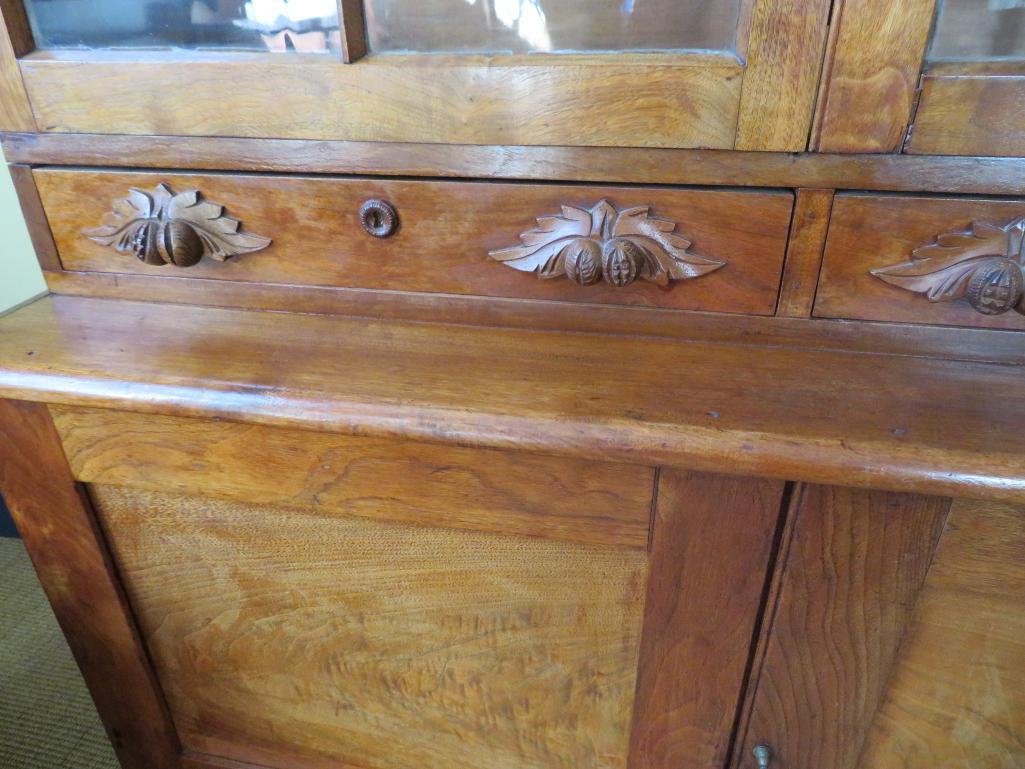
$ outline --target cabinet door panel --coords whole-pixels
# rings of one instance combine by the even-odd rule
[[[951,508],[949,523],[919,597],[914,617],[887,688],[886,696],[869,733],[858,769],[962,769],[966,767],[1009,769],[1025,766],[1025,567],[1025,508],[958,499]]]
[[[547,540],[328,517],[313,512],[105,486],[90,487],[186,750],[276,766],[317,767],[348,765],[394,769],[413,765],[430,769],[476,769],[485,755],[489,765],[503,769],[625,767],[641,626],[646,554],[639,550],[589,547]]]
[[[52,407],[53,417],[76,480],[85,482],[186,754],[200,767],[209,755],[228,762],[305,769],[354,765],[375,769],[403,769],[410,761],[430,769],[471,769],[485,753],[491,765],[508,769],[705,769],[725,762],[745,682],[780,516],[784,482],[665,470],[657,475],[657,495],[649,469],[538,456],[438,447],[185,419]]]
[[[883,697],[890,672],[946,520],[950,500],[915,495],[807,485],[800,492],[792,514],[790,548],[781,572],[777,603],[768,625],[763,657],[756,665],[751,712],[735,758],[735,767],[755,769],[754,747],[768,745],[778,766],[784,769],[855,769],[870,726]]]

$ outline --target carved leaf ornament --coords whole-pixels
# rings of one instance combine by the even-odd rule
[[[114,202],[112,212],[106,217],[102,226],[82,232],[92,240],[123,253],[132,252],[144,263],[152,265],[172,264],[181,267],[193,266],[206,255],[221,262],[232,256],[261,250],[272,244],[270,239],[251,233],[241,231],[241,222],[226,215],[223,206],[204,200],[200,192],[195,190],[176,194],[164,183],[149,191],[130,189],[128,197]]]
[[[914,292],[924,294],[930,302],[954,301],[963,298],[981,314],[996,315],[1013,310],[1025,315],[1025,251],[1025,218],[1019,218],[1002,227],[983,222],[974,222],[969,231],[948,233],[938,236],[935,243],[915,249],[910,262],[872,270],[873,275],[890,284]]]
[[[539,216],[537,226],[521,235],[521,244],[490,252],[491,257],[517,270],[535,273],[541,280],[564,276],[581,285],[593,284],[601,280],[613,286],[627,286],[639,278],[665,286],[671,281],[695,278],[725,266],[726,262],[688,252],[691,242],[676,232],[675,222],[651,216],[649,206],[632,207],[620,211],[604,200],[589,209],[563,205],[561,215]]]

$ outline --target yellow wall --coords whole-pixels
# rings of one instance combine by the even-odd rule
[[[0,313],[45,293],[46,287],[31,244],[5,161],[0,151]]]

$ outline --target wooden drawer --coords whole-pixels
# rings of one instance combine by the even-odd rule
[[[1022,284],[1025,201],[970,198],[840,194],[834,202],[814,312],[817,317],[840,318],[1025,330],[1025,303],[1011,308]]]
[[[643,467],[505,452],[406,443],[231,423],[54,406],[51,413],[75,479],[85,484],[183,748],[197,766],[219,765],[201,757],[215,756],[260,766],[473,769],[485,762],[498,769],[700,769],[724,765],[746,675],[784,489],[782,482],[660,471]]]
[[[600,303],[769,315],[775,310],[793,197],[789,192],[458,182],[208,174],[140,173],[42,169],[34,172],[64,270],[143,274],[265,283]],[[257,249],[220,261],[205,256],[191,267],[145,264],[130,254],[132,229],[117,237],[126,254],[82,234],[101,224],[115,205],[132,216],[140,215],[121,203],[132,188],[153,191],[162,183],[177,195],[197,190],[203,199],[224,206],[228,215],[242,221],[242,230],[272,240],[238,240],[240,249]],[[398,214],[398,229],[389,237],[373,237],[361,227],[360,212],[366,200],[388,201]],[[622,287],[600,279],[606,259],[616,263],[615,273]],[[567,271],[565,246],[582,253],[578,262],[585,267]],[[541,279],[529,269],[547,263],[555,277]],[[136,208],[146,208],[145,198],[134,197]],[[586,284],[579,285],[566,276],[569,271]]]

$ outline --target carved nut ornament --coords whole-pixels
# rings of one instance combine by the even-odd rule
[[[590,210],[564,205],[561,214],[537,218],[537,226],[521,235],[521,245],[489,252],[491,257],[517,270],[535,273],[541,280],[563,276],[581,285],[593,284],[601,280],[613,286],[628,286],[640,278],[666,287],[671,281],[695,278],[725,266],[726,262],[713,258],[699,256],[688,251],[691,242],[675,232],[676,226],[672,221],[651,216],[649,206],[632,207],[620,211],[603,199]]]
[[[241,222],[226,215],[223,206],[203,200],[200,192],[195,190],[176,194],[164,183],[149,191],[131,189],[127,198],[116,201],[102,226],[82,232],[92,240],[123,253],[132,252],[145,264],[156,265],[170,264],[182,267],[195,266],[205,255],[222,262],[232,256],[262,250],[272,243],[270,239],[240,230]]]
[[[952,301],[964,298],[977,311],[986,315],[997,315],[1013,310],[1025,315],[1025,218],[1020,218],[1002,227],[983,222],[973,222],[970,231],[943,234],[932,244],[916,249],[912,254],[912,261],[870,271],[873,275],[895,286],[925,295],[932,302]]]

